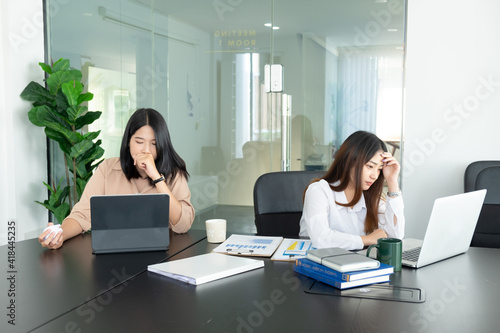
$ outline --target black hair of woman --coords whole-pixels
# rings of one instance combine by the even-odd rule
[[[123,135],[120,152],[120,161],[122,169],[127,179],[139,178],[140,176],[134,164],[134,160],[130,152],[130,141],[134,133],[142,127],[148,125],[152,128],[155,134],[156,148],[157,156],[155,162],[158,172],[171,182],[175,179],[177,173],[181,173],[187,180],[189,176],[184,160],[178,155],[173,146],[167,125],[163,116],[157,111],[151,108],[142,108],[135,111],[130,118],[127,124]]]
[[[333,191],[339,192],[345,190],[351,181],[355,184],[355,192],[352,200],[346,204],[338,203],[339,205],[349,207],[357,203],[360,199],[363,192],[367,209],[367,214],[365,224],[365,232],[369,234],[378,227],[378,222],[377,213],[384,185],[384,177],[382,171],[377,179],[368,190],[363,191],[361,182],[363,168],[365,164],[369,162],[372,157],[380,151],[387,152],[386,144],[374,134],[366,131],[357,131],[350,135],[341,145],[330,168],[322,178],[328,182]],[[331,185],[339,180],[339,184],[335,186]]]

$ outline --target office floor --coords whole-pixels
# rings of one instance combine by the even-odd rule
[[[253,206],[218,205],[196,215],[191,229],[201,230],[205,230],[205,221],[209,219],[226,219],[227,223],[227,231],[232,233],[255,234],[256,230],[254,219],[254,210]]]

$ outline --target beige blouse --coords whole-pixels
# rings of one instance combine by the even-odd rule
[[[94,195],[113,195],[117,194],[158,193],[156,187],[150,184],[149,179],[135,178],[128,181],[121,167],[119,157],[103,160],[100,164],[88,182],[81,197],[79,202],[74,206],[70,214],[67,218],[71,218],[75,220],[79,223],[83,230],[87,231],[91,228],[90,201],[90,197]],[[194,208],[190,201],[191,194],[184,176],[177,174],[176,178],[169,188],[182,207],[182,211],[180,219],[176,225],[170,224],[171,229],[177,233],[184,233],[189,230],[193,222],[195,215]]]

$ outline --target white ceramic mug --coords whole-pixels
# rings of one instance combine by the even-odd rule
[[[225,241],[226,237],[226,220],[224,219],[211,219],[206,221],[207,241],[210,243],[221,243]]]

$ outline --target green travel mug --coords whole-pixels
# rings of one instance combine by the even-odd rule
[[[369,257],[369,254],[372,248],[376,247],[378,251],[377,255],[377,259],[382,263],[390,265],[394,267],[394,271],[400,271],[402,266],[402,240],[394,238],[381,238],[377,240],[377,244],[370,245],[367,250],[367,257]]]

